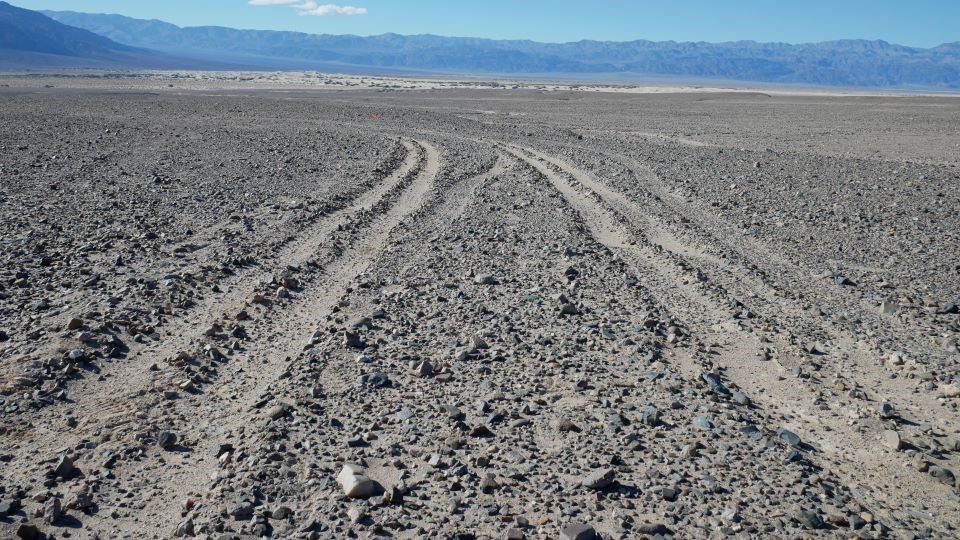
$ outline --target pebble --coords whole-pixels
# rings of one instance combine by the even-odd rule
[[[480,274],[474,277],[474,281],[476,284],[487,285],[492,285],[496,284],[496,279],[490,274]]]
[[[507,530],[505,537],[506,540],[524,540],[526,537],[523,531],[516,528],[512,528]]]
[[[34,540],[40,538],[40,530],[36,525],[29,523],[22,523],[17,526],[16,533],[17,537],[21,540]]]
[[[944,467],[936,466],[930,466],[927,473],[942,483],[952,487],[956,486],[957,482],[955,474],[951,470]]]
[[[702,373],[702,379],[707,383],[708,387],[717,392],[723,394],[729,394],[730,392],[726,387],[715,374],[711,373]]]
[[[569,432],[574,432],[578,433],[582,430],[568,418],[562,418],[557,421],[556,425],[556,429],[560,432],[564,433]]]
[[[175,529],[174,534],[175,537],[190,537],[194,536],[195,532],[195,528],[193,520],[188,518],[179,523]]]
[[[612,469],[602,469],[593,472],[584,477],[580,482],[580,485],[589,489],[596,490],[602,490],[610,486],[613,482],[615,478],[615,471]]]
[[[347,463],[343,467],[336,479],[341,486],[345,495],[351,498],[358,498],[362,499],[369,498],[377,494],[378,488],[378,484],[366,476],[363,468],[359,465],[351,463]]]
[[[784,441],[789,445],[796,448],[799,448],[801,444],[801,438],[793,432],[782,427],[777,429],[777,435]]]
[[[797,515],[797,519],[805,528],[814,530],[824,528],[825,523],[820,514],[820,513],[814,510],[801,510]]]
[[[434,372],[434,368],[432,364],[427,361],[423,361],[416,367],[417,375],[422,378],[426,378],[432,376]]]
[[[884,430],[881,435],[881,439],[884,446],[891,450],[897,451],[901,449],[902,442],[900,436],[896,431],[892,430]]]
[[[239,501],[228,509],[228,514],[239,521],[244,521],[249,519],[253,515],[254,509],[253,505],[248,501]]]
[[[167,431],[163,431],[158,434],[157,439],[158,446],[163,449],[169,449],[177,444],[178,439],[176,434]]]
[[[670,533],[669,527],[661,523],[644,523],[637,526],[637,533],[644,535],[649,535],[653,536],[658,535],[666,535]]]
[[[273,406],[269,409],[266,413],[267,418],[274,420],[281,418],[286,415],[289,411],[291,407],[289,405],[281,403]]]
[[[9,499],[4,500],[0,500],[0,518],[5,517],[18,510],[21,503],[17,500]]]
[[[57,523],[63,515],[62,503],[60,497],[51,497],[44,503],[43,514],[44,521],[52,525]]]
[[[661,421],[660,411],[654,405],[646,405],[641,412],[641,422],[650,427],[655,427],[659,425]]]
[[[561,530],[560,537],[561,540],[594,540],[596,537],[596,533],[593,527],[586,524],[579,523],[577,524],[572,524],[565,527]]]
[[[55,475],[62,478],[67,478],[71,476],[75,469],[72,459],[69,456],[65,455],[60,457],[54,469]]]
[[[887,401],[882,401],[879,407],[878,411],[880,418],[885,419],[890,419],[895,417],[895,411],[893,406]]]
[[[387,374],[382,372],[377,372],[360,376],[360,381],[362,385],[372,387],[379,388],[391,386],[392,382]]]
[[[712,422],[705,417],[701,416],[693,418],[692,422],[694,425],[703,429],[708,430],[713,429],[714,426]]]
[[[348,510],[347,515],[351,523],[355,524],[359,523],[363,520],[366,515],[363,509],[359,507],[355,506],[351,506]]]
[[[358,333],[347,330],[344,333],[344,343],[345,347],[349,348],[358,349],[362,349],[366,346]]]

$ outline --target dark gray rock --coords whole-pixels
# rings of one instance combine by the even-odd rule
[[[777,435],[785,442],[789,445],[796,448],[800,447],[802,442],[799,436],[792,432],[782,427],[777,430]]]
[[[176,434],[167,431],[163,431],[158,434],[157,439],[157,445],[164,449],[168,449],[172,447],[177,444],[178,438]]]
[[[72,459],[68,456],[64,454],[58,461],[54,469],[55,475],[62,478],[67,478],[71,476],[75,469]]]
[[[825,523],[819,512],[815,510],[801,510],[796,517],[797,521],[805,528],[813,530],[821,529],[825,527]]]
[[[589,489],[596,490],[602,490],[610,486],[614,481],[616,474],[614,470],[609,468],[594,471],[585,476],[580,482],[580,485]]]
[[[596,533],[593,527],[589,525],[580,523],[582,524],[572,524],[565,527],[561,530],[560,537],[561,540],[594,540],[596,537]]]

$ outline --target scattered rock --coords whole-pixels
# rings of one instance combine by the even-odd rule
[[[777,429],[777,435],[785,442],[790,446],[796,448],[800,448],[802,442],[800,437],[791,431],[790,431],[782,427]]]
[[[899,435],[896,431],[892,430],[884,430],[881,435],[881,439],[884,446],[891,450],[897,451],[901,449],[902,444],[901,439]]]
[[[54,469],[55,475],[61,478],[69,478],[74,473],[75,467],[71,458],[66,455],[62,455],[59,459]]]
[[[473,278],[476,284],[487,285],[492,285],[496,284],[496,279],[492,275],[488,274],[479,274]]]
[[[572,524],[562,528],[560,535],[561,540],[594,540],[596,537],[596,532],[592,526],[585,524]]]
[[[272,420],[277,420],[287,415],[292,408],[289,404],[284,403],[280,403],[269,408],[266,413],[266,417]]]
[[[888,401],[883,401],[880,405],[878,410],[879,416],[883,419],[890,419],[895,417],[896,415],[895,411],[892,405]]]
[[[248,501],[238,501],[228,509],[227,513],[238,521],[244,521],[250,519],[254,512],[254,505]]]
[[[179,523],[175,529],[174,534],[175,537],[190,537],[194,536],[195,532],[194,524],[192,518],[187,518]]]
[[[589,489],[596,490],[602,490],[610,486],[614,481],[616,475],[614,469],[601,469],[592,472],[587,475],[580,481],[580,485]]]
[[[957,480],[953,472],[949,469],[938,466],[930,466],[928,472],[929,475],[935,478],[942,483],[954,488],[957,484]]]
[[[562,432],[560,433],[573,432],[578,433],[582,431],[580,428],[569,419],[565,418],[562,418],[557,421],[556,426],[557,431]]]
[[[702,429],[709,430],[715,428],[712,422],[706,418],[702,416],[698,416],[693,419],[692,422],[694,425]]]
[[[376,495],[378,491],[378,484],[366,476],[362,467],[356,464],[346,463],[337,477],[337,481],[341,486],[346,497],[364,499]]]
[[[0,518],[6,517],[19,510],[20,506],[20,501],[16,499],[4,499],[0,501]]]
[[[798,522],[806,529],[815,530],[821,529],[825,527],[825,523],[818,511],[814,510],[801,510],[797,515]]]
[[[348,331],[344,331],[344,346],[348,348],[358,349],[362,349],[366,346],[360,337],[359,333]]]
[[[645,523],[638,525],[636,529],[638,534],[647,535],[665,535],[670,534],[669,528],[663,524],[659,523]]]
[[[45,522],[52,525],[57,523],[63,515],[62,503],[60,498],[56,497],[51,497],[44,503],[43,512],[43,518]]]
[[[22,523],[17,526],[16,533],[17,537],[21,540],[35,540],[40,538],[40,530],[36,525],[28,523]]]

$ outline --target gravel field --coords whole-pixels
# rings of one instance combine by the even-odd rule
[[[156,74],[112,77],[0,76],[0,538],[563,538],[960,538],[960,97],[703,91],[627,91],[607,86],[403,82],[331,76],[292,79]]]

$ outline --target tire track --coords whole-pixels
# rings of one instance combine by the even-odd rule
[[[753,362],[748,360],[766,347],[769,339],[746,329],[730,319],[730,309],[720,301],[722,295],[694,284],[676,270],[675,260],[651,244],[641,230],[632,226],[630,218],[621,213],[621,208],[631,215],[633,203],[624,196],[560,161],[538,152],[515,146],[507,146],[506,151],[549,180],[583,219],[590,233],[649,279],[644,284],[664,306],[695,329],[702,339],[713,341],[708,348],[690,356],[684,368],[692,377],[717,365],[726,369],[725,375],[742,388],[769,390],[752,396],[769,412],[774,412],[788,428],[797,431],[806,440],[819,444],[839,473],[852,484],[858,484],[858,477],[889,478],[886,490],[897,490],[904,499],[915,501],[922,512],[896,512],[896,519],[917,520],[922,515],[943,517],[951,514],[948,487],[903,472],[897,453],[876,451],[878,444],[864,433],[851,429],[847,417],[841,414],[823,414],[819,392],[783,376],[785,370],[772,362]],[[863,494],[881,506],[887,496],[880,492]],[[862,359],[850,358],[851,363],[861,363]],[[789,344],[780,340],[779,345],[785,347]]]
[[[339,288],[327,287],[337,292],[326,297],[327,307],[314,314],[313,324],[320,327],[311,342],[313,350],[322,350],[325,343],[339,343],[343,338],[342,333],[330,333],[335,328],[342,329],[344,324],[369,314],[369,306],[352,301],[366,276],[366,269],[384,264],[380,256],[396,251],[404,252],[410,234],[419,231],[440,231],[461,217],[480,189],[488,182],[505,173],[512,162],[499,155],[497,160],[488,168],[466,177],[457,179],[445,189],[433,189],[440,181],[426,189],[411,188],[405,195],[408,202],[400,201],[383,220],[370,231],[367,239],[357,243],[356,257],[347,256],[342,266],[353,269],[336,271],[340,279]],[[349,391],[356,386],[357,363],[352,349],[341,358],[302,352],[302,346],[287,364],[288,369],[272,385],[262,385],[246,394],[257,399],[238,417],[244,420],[230,423],[219,431],[228,439],[240,432],[245,437],[237,447],[238,452],[255,455],[255,448],[268,437],[251,436],[250,430],[242,427],[253,425],[263,417],[263,411],[274,403],[303,404],[316,388],[326,401],[337,399],[350,400]],[[315,449],[315,441],[298,439],[296,433],[291,433],[287,443]],[[299,506],[320,508],[330,502],[325,497],[315,497],[308,502],[300,501]],[[437,169],[427,166],[427,176],[437,177]],[[366,460],[371,467],[382,460],[371,457]],[[214,473],[219,465],[212,462],[209,472]],[[428,154],[437,152],[428,146]],[[376,249],[369,248],[374,244],[379,244]],[[289,341],[289,336],[280,341]]]
[[[243,301],[242,292],[235,289],[247,283],[275,275],[285,267],[282,261],[297,261],[308,260],[305,255],[294,252],[312,249],[338,227],[344,216],[379,200],[415,167],[417,160],[416,149],[411,143],[399,138],[389,159],[381,164],[392,165],[393,170],[378,180],[359,184],[361,192],[333,198],[320,209],[305,218],[293,237],[280,226],[274,232],[282,235],[266,241],[263,245],[254,244],[251,249],[244,249],[238,257],[223,263],[223,269],[212,269],[217,256],[212,249],[213,239],[224,232],[230,220],[199,231],[192,243],[197,248],[189,252],[190,260],[183,266],[172,268],[154,268],[152,273],[176,277],[180,280],[187,276],[204,275],[212,270],[217,279],[214,289],[204,291],[200,297],[192,296],[193,305],[186,307],[175,306],[170,313],[152,313],[159,318],[157,331],[167,333],[162,342],[129,340],[127,359],[146,353],[180,335],[189,334],[194,327],[205,327],[212,323],[218,315],[223,304]],[[126,326],[125,313],[120,313],[118,317],[111,318],[110,325],[122,327]],[[44,345],[52,350],[45,354],[60,355],[64,351],[55,349],[61,344],[50,342]],[[168,248],[174,254],[188,244],[179,243]],[[267,215],[265,210],[259,209],[244,218]],[[40,354],[43,350],[35,349],[33,354]],[[104,364],[113,368],[113,362]],[[71,382],[70,387],[79,386]],[[256,253],[256,259],[250,255]]]
[[[907,347],[923,356],[941,358],[943,354],[934,343],[916,339],[927,330],[898,317],[880,314],[870,299],[840,288],[804,285],[816,276],[798,270],[798,264],[773,250],[757,239],[744,235],[732,225],[718,218],[701,205],[683,200],[677,193],[666,188],[663,181],[646,165],[629,156],[608,150],[596,152],[601,158],[617,162],[629,170],[636,182],[653,200],[663,214],[680,216],[692,226],[684,231],[692,235],[698,244],[707,248],[701,249],[669,232],[663,219],[654,215],[655,211],[645,211],[650,226],[645,229],[651,240],[674,252],[695,260],[712,271],[729,289],[741,291],[740,300],[748,298],[757,311],[766,310],[767,319],[782,322],[781,330],[804,328],[806,334],[817,334],[824,340],[835,341],[834,347],[856,354],[849,346],[862,338],[862,328],[883,328],[883,334],[896,335],[897,347]],[[851,306],[837,300],[844,297],[856,308],[857,325],[849,323],[849,317],[838,319],[833,315],[846,312]],[[821,315],[812,314],[805,304],[820,306],[827,310]],[[589,152],[594,151],[567,144],[568,148]],[[720,252],[723,258],[710,254],[707,250]],[[879,354],[878,347],[868,353]],[[730,238],[739,238],[740,242],[731,242]]]
[[[657,293],[657,297],[665,297],[668,293],[675,298],[679,296],[683,301],[663,302],[675,315],[688,323],[699,322],[707,326],[725,321],[732,315],[729,309],[717,308],[714,302],[697,291],[694,276],[678,276],[683,270],[670,271],[666,266],[676,266],[672,261],[664,261],[664,256],[641,235],[627,233],[623,217],[609,212],[596,211],[599,204],[603,204],[600,196],[582,192],[574,185],[561,176],[562,169],[553,162],[542,160],[534,153],[524,148],[511,146],[506,151],[550,180],[553,185],[584,217],[590,225],[591,233],[602,243],[613,249],[631,254],[635,264],[643,268],[641,283]],[[582,184],[571,175],[578,184]]]
[[[755,398],[783,416],[792,428],[816,438],[824,447],[854,463],[865,464],[864,476],[894,464],[900,453],[884,450],[877,441],[885,429],[899,431],[906,442],[910,438],[904,425],[930,425],[949,433],[960,418],[941,403],[935,392],[912,392],[877,361],[879,354],[869,338],[826,317],[819,317],[801,305],[793,294],[787,293],[750,269],[762,268],[765,262],[774,266],[777,272],[793,272],[779,256],[765,256],[769,249],[754,241],[740,249],[704,226],[693,233],[704,235],[706,244],[718,243],[734,254],[732,259],[698,255],[699,248],[665,230],[667,225],[649,210],[587,173],[561,160],[530,150],[537,158],[545,160],[600,197],[601,202],[627,221],[635,237],[655,241],[671,253],[671,259],[688,261],[712,283],[716,283],[738,303],[747,305],[763,324],[754,323],[752,335],[760,338],[745,349],[743,337],[732,338],[740,329],[729,321],[721,326],[735,331],[708,333],[717,344],[738,354],[723,363],[727,376],[744,388],[756,388]],[[883,323],[888,333],[901,336],[901,343],[906,343],[911,332],[902,321],[865,313],[869,309],[858,299],[861,314],[871,328]],[[904,479],[891,482],[896,485],[911,484],[918,492],[926,493],[925,480],[914,473],[896,471]],[[882,401],[892,403],[900,420],[881,420],[876,413]],[[811,354],[805,349],[813,343],[812,335],[828,343],[825,355]],[[942,456],[939,463],[955,470],[960,464],[958,456]],[[719,221],[705,213],[690,217],[691,223]],[[801,297],[823,298],[821,291],[802,291]],[[842,311],[834,301],[819,303],[836,312]],[[681,215],[686,215],[678,202],[667,207]],[[656,202],[667,204],[656,193],[652,193]],[[799,382],[797,369],[808,379]],[[859,429],[849,429],[852,418]],[[938,483],[933,492],[943,489]],[[654,182],[649,177],[642,184]],[[768,356],[774,361],[761,361]]]
[[[448,220],[454,220],[461,216],[470,202],[476,198],[477,190],[487,181],[505,173],[509,168],[504,157],[501,153],[490,170],[478,175],[474,176],[463,182],[459,183],[447,194],[443,203],[437,212],[437,219]]]
[[[275,398],[271,389],[276,381],[289,375],[290,364],[310,341],[311,330],[332,314],[349,287],[362,276],[381,250],[386,249],[390,233],[420,208],[432,188],[440,167],[440,153],[432,144],[417,140],[419,162],[403,179],[384,192],[380,201],[364,201],[354,216],[363,221],[355,223],[358,232],[349,244],[340,249],[331,249],[316,279],[306,286],[290,308],[272,317],[266,326],[256,330],[258,339],[248,347],[246,353],[255,371],[249,372],[242,367],[213,393],[197,401],[191,415],[206,419],[206,427],[194,451],[202,456],[217,455],[217,448],[227,434],[244,432],[255,425],[261,409]],[[195,492],[201,492],[219,466],[216,460],[193,461],[178,474],[169,474],[167,482],[172,489],[187,486]],[[159,527],[178,520],[179,516],[168,511],[172,502],[159,499],[150,502]],[[189,425],[189,418],[160,417],[155,421],[168,425],[177,421],[182,429]]]
[[[299,351],[317,321],[330,311],[349,282],[361,272],[385,242],[390,231],[419,206],[438,173],[440,156],[436,148],[426,142],[404,141],[408,154],[401,167],[375,188],[317,223],[302,237],[284,247],[278,259],[287,268],[305,268],[302,279],[285,308],[279,302],[259,307],[249,301],[254,288],[238,285],[208,299],[193,311],[198,315],[165,328],[169,337],[106,371],[102,377],[89,376],[71,388],[75,401],[38,411],[35,425],[23,423],[30,448],[47,448],[52,456],[71,448],[80,449],[89,437],[106,432],[108,443],[94,451],[74,454],[78,468],[97,467],[99,458],[117,470],[140,463],[128,450],[146,444],[140,452],[163,452],[153,443],[158,429],[180,432],[183,452],[164,452],[168,464],[158,482],[171,497],[182,497],[186,486],[203,486],[209,479],[203,457],[216,453],[210,431],[220,431],[234,424],[264,388],[282,374],[287,360]],[[205,335],[208,325],[234,320],[239,311],[251,311],[250,335],[240,351],[210,354],[207,347],[220,348],[217,339]],[[178,501],[155,495],[141,512],[111,518],[105,510],[92,516],[106,527],[122,527],[126,518],[134,521],[156,517],[175,519],[172,513],[180,511]],[[193,391],[182,390],[183,373],[193,373],[206,380]],[[19,482],[29,486],[40,471],[29,471]],[[170,351],[199,352],[170,360]],[[63,426],[64,416],[78,419],[73,426]],[[165,394],[175,390],[173,400]]]

